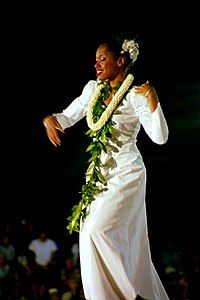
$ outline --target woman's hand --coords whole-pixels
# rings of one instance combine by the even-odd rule
[[[148,81],[145,81],[147,82],[139,86],[134,86],[134,92],[139,94],[145,97],[146,97],[147,101],[148,101],[151,112],[153,112],[157,107],[158,101],[158,97],[154,88],[150,85]]]
[[[46,129],[46,132],[49,139],[56,147],[61,145],[61,141],[58,132],[59,131],[63,133],[64,133],[64,131],[54,116],[50,115],[49,115],[44,118],[43,123]]]

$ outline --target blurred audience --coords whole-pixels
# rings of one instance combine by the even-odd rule
[[[81,280],[79,258],[79,251],[78,236],[67,240],[64,235],[59,241],[52,237],[52,232],[39,225],[39,231],[37,231],[33,221],[22,221],[20,225],[4,224],[0,227],[0,300],[79,300],[85,300]],[[165,245],[160,249],[156,258],[162,278],[169,296],[171,300],[200,300],[200,257],[198,251],[194,251],[190,248],[179,247],[174,241],[167,241]]]

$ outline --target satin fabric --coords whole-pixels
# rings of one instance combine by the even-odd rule
[[[137,295],[149,300],[165,300],[169,299],[152,262],[148,234],[145,199],[146,189],[146,169],[140,152],[137,147],[137,135],[142,125],[149,138],[156,144],[164,144],[168,138],[168,127],[160,103],[152,114],[146,98],[134,93],[133,88],[123,101],[117,112],[112,118],[115,123],[112,135],[118,139],[111,139],[108,153],[102,152],[101,160],[103,165],[102,172],[107,181],[107,188],[95,196],[90,208],[90,214],[81,226],[80,239],[80,252],[81,274],[85,297],[89,300],[135,300]],[[64,130],[86,116],[89,101],[97,85],[97,81],[91,80],[85,86],[81,95],[74,100],[69,106],[60,113],[54,114]]]

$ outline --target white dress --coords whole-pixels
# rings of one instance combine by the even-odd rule
[[[91,205],[90,210],[90,214],[82,225],[80,236],[80,252],[81,274],[84,291],[86,299],[91,300],[133,300],[138,295],[148,300],[165,300],[169,299],[161,282],[152,262],[151,258],[147,227],[145,199],[146,185],[146,170],[140,153],[136,145],[136,140],[141,124],[152,141],[158,144],[164,144],[168,138],[168,129],[166,121],[159,102],[155,111],[151,114],[146,97],[134,93],[133,88],[127,95],[118,109],[121,113],[113,115],[114,127],[114,134],[118,137],[119,144],[113,144],[115,150],[108,154],[102,153],[102,157],[103,167],[102,171],[107,181],[107,189],[97,195]],[[97,81],[91,80],[85,86],[81,95],[74,100],[61,114],[54,114],[64,130],[71,126],[79,120],[86,116],[87,107],[91,97],[97,85]]]

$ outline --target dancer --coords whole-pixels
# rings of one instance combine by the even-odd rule
[[[168,127],[155,88],[147,81],[140,85],[135,85],[132,70],[133,65],[139,53],[139,46],[136,40],[115,36],[100,42],[96,51],[96,60],[95,67],[97,79],[91,80],[85,85],[81,94],[65,109],[61,112],[46,116],[43,121],[49,140],[56,146],[61,146],[59,131],[64,133],[66,128],[73,126],[76,122],[85,117],[89,128],[86,133],[91,139],[91,143],[86,150],[91,153],[90,164],[86,172],[86,182],[82,189],[80,202],[72,208],[72,214],[68,219],[69,223],[68,228],[71,234],[74,230],[79,232],[81,274],[85,297],[89,300],[129,300],[136,299],[137,295],[147,300],[165,300],[169,299],[152,262],[148,235],[145,200],[146,186],[146,171],[141,154],[136,145],[137,136],[141,126],[153,142],[160,145],[166,143],[168,136]]]

